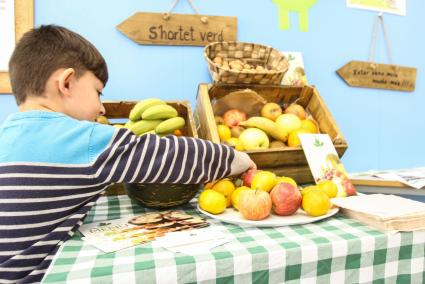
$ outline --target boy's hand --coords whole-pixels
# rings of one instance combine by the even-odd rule
[[[257,170],[257,167],[254,161],[250,160],[250,168],[249,166],[248,170]]]

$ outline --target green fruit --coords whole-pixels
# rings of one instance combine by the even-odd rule
[[[130,112],[129,116],[130,120],[135,121],[140,120],[141,118],[142,113],[149,108],[156,105],[165,105],[166,103],[160,99],[154,98],[150,98],[141,101],[136,104]]]
[[[160,124],[156,126],[155,131],[157,134],[161,134],[170,133],[174,131],[175,130],[183,128],[185,125],[185,120],[181,117],[173,117],[175,118],[170,118],[166,120],[161,122]]]
[[[136,122],[134,121],[131,120],[127,121],[124,125],[124,127],[129,129],[131,126],[132,125]]]
[[[178,114],[177,110],[171,106],[167,105],[154,105],[156,106],[152,106],[144,111],[142,114],[142,119],[147,120],[151,120],[166,119],[176,117]]]
[[[142,120],[136,122],[129,127],[130,130],[137,135],[140,135],[144,133],[156,129],[154,128],[162,122],[161,120]]]

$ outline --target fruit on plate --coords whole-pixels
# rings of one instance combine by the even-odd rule
[[[303,106],[300,105],[296,103],[292,103],[285,109],[284,113],[289,113],[293,114],[297,116],[302,120],[306,118],[306,112]]]
[[[276,178],[276,184],[284,182],[289,183],[296,187],[297,189],[298,187],[298,186],[296,182],[293,178],[284,176],[281,176]]]
[[[225,211],[226,207],[226,199],[223,194],[220,193],[216,191],[209,189],[208,190],[204,190],[200,195],[198,200],[199,200],[199,207],[207,212],[214,214],[219,214]]]
[[[243,185],[249,187],[251,187],[252,180],[255,175],[257,172],[257,170],[252,169],[247,171],[242,175],[243,183]]]
[[[288,216],[293,214],[300,208],[302,200],[301,194],[297,187],[292,184],[285,182],[281,182],[274,187],[270,193],[271,201],[272,199],[273,210],[275,214],[282,216]]]
[[[250,118],[246,121],[240,122],[240,125],[247,127],[251,127],[260,129],[269,135],[276,139],[284,142],[286,141],[288,137],[288,133],[283,131],[279,131],[274,121],[264,117],[255,116]]]
[[[237,109],[231,109],[227,111],[223,114],[224,123],[228,126],[231,127],[238,126],[240,122],[246,120],[247,118],[247,114]]]
[[[325,192],[328,196],[329,198],[333,198],[337,196],[338,191],[338,187],[333,181],[329,180],[324,180],[317,183],[317,187],[321,190]]]
[[[301,127],[301,121],[297,115],[290,113],[280,115],[275,122],[277,126],[279,131],[284,131],[282,132],[288,133]]]
[[[220,125],[217,125],[217,129],[220,140],[221,141],[225,141],[231,138],[231,133],[230,128],[226,125],[222,124],[218,124]]]
[[[261,116],[269,119],[273,121],[275,121],[278,116],[282,114],[282,108],[278,104],[273,102],[269,102],[264,105],[261,110]]]
[[[130,120],[135,121],[142,119],[141,114],[149,108],[156,105],[166,105],[166,104],[163,100],[155,98],[149,98],[143,100],[139,102],[134,106],[130,112],[129,117]]]
[[[302,202],[302,207],[303,209],[308,215],[316,217],[317,216],[321,216],[327,214],[329,210],[331,207],[331,203],[329,198],[327,194],[323,191],[319,189],[320,190],[310,190],[303,195]]]
[[[241,192],[245,190],[251,190],[250,188],[245,186],[243,186],[236,188],[233,192],[231,198],[232,206],[237,210],[238,210],[239,204],[239,197]]]
[[[214,184],[211,189],[220,193],[225,197],[226,201],[226,207],[230,207],[232,203],[232,199],[231,198],[232,194],[235,189],[235,186],[231,180],[226,178],[218,181],[215,183]]]
[[[263,131],[257,128],[248,128],[250,129],[246,129],[240,134],[239,138],[242,143],[245,150],[252,150],[267,149],[269,146],[269,139],[266,133]]]
[[[267,171],[261,170],[263,171],[257,171],[252,180],[251,187],[253,189],[258,190],[262,190],[268,192],[270,192],[276,184],[276,176],[273,172]]]
[[[245,219],[252,220],[260,220],[264,219],[270,215],[272,206],[272,202],[270,196],[267,192],[260,190],[245,190],[240,193],[239,198],[239,203],[238,207],[240,212]]]

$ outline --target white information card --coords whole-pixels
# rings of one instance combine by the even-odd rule
[[[14,9],[14,0],[0,0],[0,72],[8,72],[8,63],[15,46],[15,25],[14,14],[15,16]]]

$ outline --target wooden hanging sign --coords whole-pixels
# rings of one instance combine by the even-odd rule
[[[237,41],[237,17],[212,16],[188,14],[170,14],[168,18],[164,17],[164,13],[150,13],[138,12],[133,15],[117,26],[117,29],[132,40],[140,44],[151,45],[177,45],[200,46],[204,46],[212,42],[221,41]]]
[[[417,70],[416,68],[406,67],[396,65],[382,64],[376,64],[371,62],[357,61],[351,61],[336,71],[338,74],[349,86],[386,89],[402,91],[415,91],[416,76]]]

